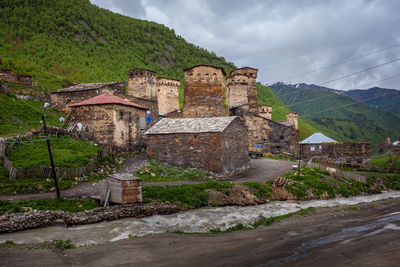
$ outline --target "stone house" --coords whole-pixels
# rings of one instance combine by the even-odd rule
[[[126,87],[125,82],[121,82],[97,83],[88,83],[75,85],[61,89],[51,93],[51,103],[53,107],[62,110],[69,111],[69,105],[103,94],[114,95],[126,95]]]
[[[32,77],[31,75],[21,74],[14,74],[11,69],[0,69],[0,80],[2,80],[6,82],[10,82],[32,86]]]
[[[248,168],[249,164],[247,135],[247,129],[241,120],[234,116],[227,117],[191,118],[164,118],[146,132],[147,153],[150,157],[170,164],[188,168],[196,168],[220,174],[230,174]]]
[[[100,145],[104,148],[112,152],[136,151],[141,148],[143,141],[140,130],[146,126],[140,125],[141,118],[145,118],[146,108],[142,106],[113,95],[102,94],[86,100],[70,105],[71,111],[67,121],[73,124],[81,123],[82,127],[80,135],[85,138]]]
[[[370,142],[339,142],[326,136],[321,133],[316,133],[300,142],[302,159],[309,159],[318,160],[327,163],[347,166],[352,167],[359,167],[369,163],[370,159]]]

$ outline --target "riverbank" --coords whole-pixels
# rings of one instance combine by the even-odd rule
[[[57,262],[57,266],[110,266],[121,265],[184,266],[191,265],[202,266],[206,265],[261,266],[277,266],[284,263],[289,266],[312,266],[323,265],[348,266],[352,265],[369,266],[396,266],[400,258],[398,251],[400,244],[399,218],[395,217],[400,209],[400,198],[393,198],[367,203],[361,203],[355,206],[317,207],[314,212],[303,215],[297,215],[280,221],[269,226],[246,231],[238,231],[225,234],[179,234],[171,233],[147,235],[141,238],[128,238],[110,243],[65,250],[59,250],[36,247],[38,248],[11,245],[0,249],[1,266],[20,266],[35,265],[50,266]],[[40,242],[33,236],[27,236],[26,240]],[[79,228],[75,232],[81,232],[85,229]]]

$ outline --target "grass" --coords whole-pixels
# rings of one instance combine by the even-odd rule
[[[159,182],[182,181],[202,181],[211,179],[211,175],[209,173],[205,172],[195,169],[186,169],[182,168],[161,163],[154,160],[149,160],[149,165],[142,168],[135,174],[141,178],[143,182]]]
[[[391,163],[390,158],[388,153],[381,155],[376,155],[371,157],[371,164],[378,167],[383,168],[390,168],[392,164]],[[396,162],[394,167],[396,168],[400,168],[400,157],[399,157]],[[396,154],[393,154],[392,157],[393,160],[397,159],[396,158]]]
[[[23,134],[33,129],[38,129],[41,125],[41,111],[44,104],[43,102],[17,99],[16,96],[0,94],[0,136],[12,136],[18,134]],[[47,125],[62,126],[61,122],[58,120],[61,116],[65,117],[64,114],[54,109],[47,109],[45,112]]]
[[[6,212],[11,213],[22,212],[26,211],[30,209],[35,210],[33,209],[40,210],[60,210],[68,212],[76,212],[88,210],[92,209],[98,206],[96,201],[92,199],[84,200],[69,199],[59,198],[53,198],[55,199],[41,200],[22,200],[16,203],[12,203],[6,199],[6,201],[0,200],[0,213],[4,213]]]
[[[55,191],[53,178],[35,177],[23,178],[19,178],[15,181],[10,181],[8,175],[8,170],[2,166],[2,159],[0,159],[0,193],[3,194],[29,193],[44,192]],[[81,177],[77,177],[73,179],[59,179],[60,190],[64,190],[77,185],[83,182],[93,182],[101,180],[106,178],[108,171],[101,173],[94,173],[90,175]],[[100,159],[97,165],[106,165],[110,164],[114,166],[119,158],[114,158],[110,156]]]
[[[56,138],[52,137],[50,141],[55,165],[57,167],[72,168],[76,168],[84,166],[89,163],[91,158],[95,156],[100,148],[88,142],[81,140],[76,140],[69,136],[60,136]],[[30,142],[24,142],[25,140],[21,143],[13,146],[11,150],[8,154],[8,158],[12,161],[13,166],[18,169],[23,168],[30,168],[38,166],[50,166],[50,163],[47,146],[44,136],[37,136],[28,140]]]

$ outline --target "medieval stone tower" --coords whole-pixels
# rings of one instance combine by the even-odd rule
[[[184,90],[184,94],[183,117],[209,117],[224,116],[228,115],[228,107],[226,102],[225,87],[225,72],[222,68],[205,65],[199,65],[184,70],[185,81]]]
[[[160,113],[166,114],[168,113],[179,109],[179,106],[178,89],[180,85],[180,81],[166,78],[157,78],[157,92],[158,108]]]
[[[269,119],[272,119],[272,106],[262,105],[264,106],[259,106],[258,109],[258,114],[262,117]]]
[[[227,81],[228,83],[228,96],[230,108],[231,107],[239,106],[244,104],[248,104],[248,108],[250,112],[258,113],[258,99],[257,94],[256,81],[258,70],[253,68],[248,67],[244,67],[232,71],[229,76]]]
[[[157,75],[155,72],[144,69],[136,68],[129,71],[128,74],[129,79],[128,86],[128,95],[140,98],[152,100],[157,100]]]
[[[288,113],[287,115],[286,113],[286,118],[288,122],[292,123],[295,129],[297,130],[298,128],[298,114],[296,113]]]

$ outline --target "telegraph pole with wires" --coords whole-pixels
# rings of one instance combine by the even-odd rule
[[[47,103],[46,102],[42,110],[42,117],[43,131],[46,137],[46,141],[49,155],[52,171],[52,174],[54,181],[57,197],[60,198],[61,196],[61,194],[57,177],[53,158],[51,150],[50,142],[49,138],[46,124],[45,119],[45,115],[44,113],[45,109],[50,105]]]

